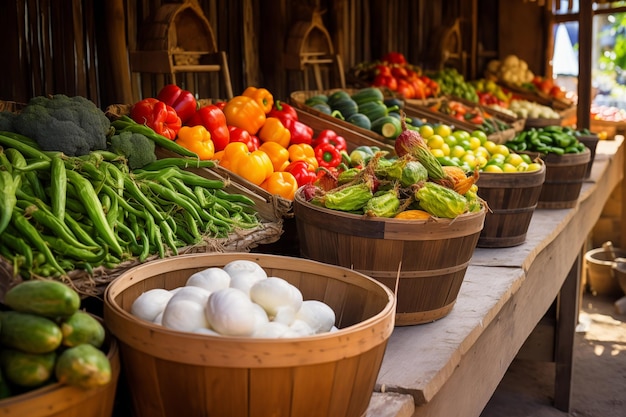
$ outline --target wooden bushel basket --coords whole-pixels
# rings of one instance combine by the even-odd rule
[[[105,294],[104,315],[107,326],[120,342],[122,364],[128,383],[136,417],[194,416],[251,417],[295,416],[302,417],[360,417],[365,415],[376,381],[388,340],[394,328],[395,298],[392,291],[369,277],[352,270],[303,259],[272,255],[232,253],[186,255],[147,263],[130,270],[111,283]],[[138,319],[130,314],[131,305],[142,292],[155,288],[172,289],[184,285],[191,274],[209,267],[221,267],[232,260],[252,260],[264,268],[268,275],[285,279],[300,289],[305,299],[315,299],[325,302],[335,311],[339,331],[305,337],[286,339],[242,338],[199,334],[176,331]]]
[[[525,242],[528,229],[531,219],[539,199],[546,174],[546,168],[544,163],[539,171],[508,173],[492,173],[482,172],[477,183],[479,197],[486,201],[490,211],[486,214],[484,226],[478,241],[478,247],[495,248],[516,246]]]
[[[463,214],[454,219],[405,220],[367,217],[316,206],[305,201],[299,189],[294,199],[294,208],[301,253],[303,257],[326,263],[352,268],[379,281],[392,289],[396,289],[397,303],[396,326],[412,325],[430,322],[445,316],[452,310],[483,226],[485,217],[485,207],[476,213]]]
[[[542,157],[546,166],[546,175],[539,199],[537,208],[546,209],[562,209],[575,207],[578,202],[578,198],[586,175],[590,158],[590,151],[587,147],[583,152],[559,155],[551,153]]]
[[[120,355],[117,342],[113,337],[106,337],[104,349],[111,364],[111,381],[106,385],[88,390],[59,383],[54,383],[26,393],[0,400],[0,414],[4,417],[111,417],[113,413],[118,379],[120,372]]]

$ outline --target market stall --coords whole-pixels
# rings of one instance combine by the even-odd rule
[[[517,248],[476,249],[456,304],[449,316],[429,324],[412,327],[396,328],[390,339],[377,384],[377,391],[385,393],[374,397],[373,406],[389,397],[388,404],[395,404],[396,414],[378,413],[371,416],[478,416],[524,343],[545,315],[554,317],[553,304],[557,299],[559,319],[553,332],[553,339],[546,341],[551,358],[540,358],[556,362],[555,407],[568,411],[571,391],[572,353],[573,335],[577,321],[581,260],[587,237],[599,217],[610,191],[622,180],[624,167],[623,140],[601,142],[591,178],[583,185],[579,206],[562,210],[536,210],[531,222],[527,241]],[[406,414],[406,403],[415,403],[415,414]],[[405,394],[405,403],[397,399],[397,393]]]

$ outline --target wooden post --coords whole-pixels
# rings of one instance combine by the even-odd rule
[[[105,17],[107,24],[107,33],[109,44],[109,64],[111,67],[111,74],[110,78],[113,82],[109,83],[113,91],[113,96],[116,103],[132,103],[133,101],[130,78],[130,68],[126,44],[126,33],[124,4],[124,0],[112,0],[105,2]]]

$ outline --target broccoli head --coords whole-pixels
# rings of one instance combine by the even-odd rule
[[[78,156],[87,154],[91,151],[106,149],[107,144],[106,140],[111,128],[110,121],[106,116],[92,101],[80,96],[70,97],[60,94],[49,97],[41,96],[33,97],[13,120],[13,131],[29,137],[35,140],[43,150],[52,151],[60,151],[69,156]]]
[[[8,111],[2,111],[4,112],[0,112],[0,131],[4,131],[13,132],[13,121],[16,116],[16,114]]]
[[[139,133],[132,133],[128,131],[122,131],[110,137],[110,143],[109,150],[126,157],[130,169],[138,169],[143,167],[156,160],[155,145],[154,141]]]

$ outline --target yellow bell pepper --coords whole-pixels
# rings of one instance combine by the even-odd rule
[[[241,142],[230,142],[223,151],[219,164],[221,166],[240,176],[256,185],[260,185],[274,172],[272,162],[269,157],[265,152],[258,150],[249,153],[247,145]]]
[[[209,160],[213,158],[215,150],[213,140],[212,142],[210,133],[203,125],[191,126],[183,126],[179,131],[175,142],[179,145],[197,154],[200,160]]]
[[[276,142],[265,142],[258,148],[267,154],[272,162],[273,167],[275,172],[279,171],[283,171],[289,163],[289,151],[285,148]]]
[[[255,100],[263,110],[266,115],[271,111],[274,103],[273,95],[265,88],[259,88],[248,86],[241,95],[249,97]]]
[[[278,118],[272,117],[268,117],[258,133],[258,136],[261,142],[276,142],[285,148],[288,148],[291,138],[291,132],[283,124]]]
[[[288,172],[275,172],[267,178],[260,186],[271,194],[278,195],[292,201],[298,188],[298,184],[294,175]]]
[[[294,144],[289,146],[288,150],[289,156],[289,160],[292,162],[301,160],[307,162],[308,166],[313,168],[313,170],[317,169],[319,165],[317,160],[315,154],[314,148],[310,145],[303,143],[299,144]]]
[[[223,110],[228,126],[234,126],[245,130],[252,135],[256,135],[259,130],[264,124],[266,120],[266,116],[262,107],[260,107],[254,99],[246,96],[236,96],[227,102],[223,109]]]

